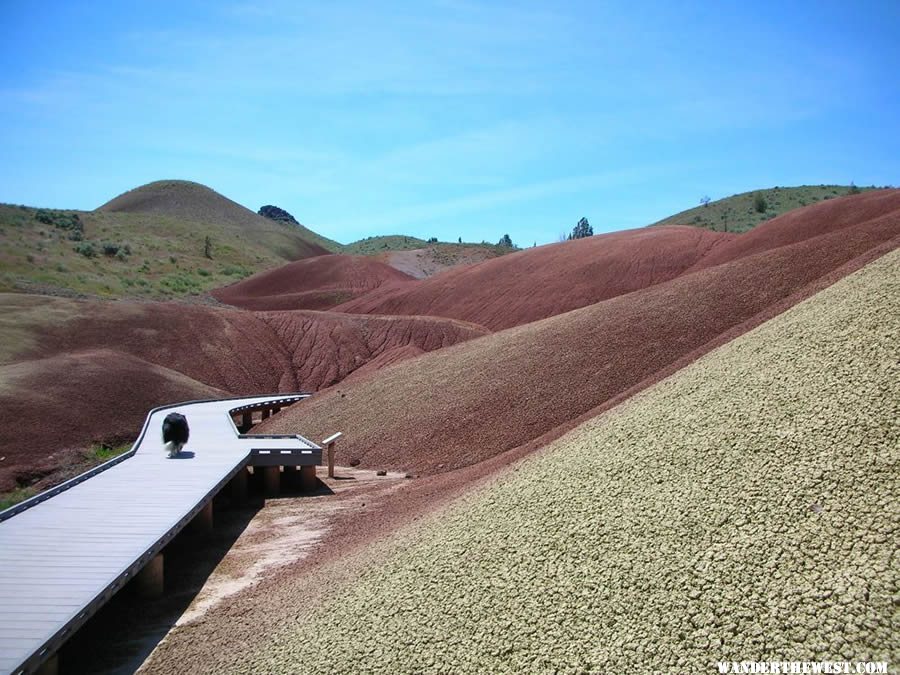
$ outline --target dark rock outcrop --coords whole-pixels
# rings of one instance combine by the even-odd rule
[[[288,212],[274,205],[264,205],[258,210],[258,215],[277,221],[295,225],[299,225],[299,222]]]

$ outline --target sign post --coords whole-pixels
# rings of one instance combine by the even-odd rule
[[[338,432],[321,441],[327,448],[328,478],[334,478],[334,450],[335,442],[342,436],[342,432]]]

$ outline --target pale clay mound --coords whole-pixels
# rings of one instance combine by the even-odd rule
[[[714,672],[717,660],[900,660],[897,603],[900,579],[897,551],[900,426],[900,252],[894,251],[776,318],[715,351],[612,412],[584,424],[492,485],[427,519],[412,536],[405,529],[385,544],[390,554],[314,611],[311,618],[286,625],[279,636],[231,664],[235,672],[636,672]]]

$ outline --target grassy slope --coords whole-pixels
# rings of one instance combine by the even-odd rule
[[[428,244],[426,241],[418,238],[401,235],[383,235],[370,237],[353,242],[344,246],[341,252],[353,255],[372,255],[391,251],[410,250],[425,248]]]
[[[341,246],[305,228],[264,218],[205,186],[187,181],[166,180],[144,185],[122,194],[92,212],[48,210],[0,204],[0,292],[14,290],[110,297],[165,298],[193,294],[224,285],[258,271],[303,258],[320,255]],[[103,254],[102,242],[128,246],[129,254],[121,257]],[[68,219],[76,215],[83,225],[83,241],[76,241]],[[92,244],[97,255],[83,255],[86,244]],[[206,254],[206,239],[211,243],[210,258]],[[49,215],[52,222],[41,222],[42,217]]]
[[[356,255],[376,255],[396,251],[402,251],[424,249],[431,249],[436,258],[444,257],[451,259],[455,251],[475,247],[482,247],[500,255],[517,250],[492,244],[483,243],[459,243],[445,242],[431,243],[418,238],[401,235],[388,235],[369,237],[343,246],[342,253]]]
[[[338,242],[330,239],[320,234],[313,231],[301,224],[294,225],[292,224],[286,224],[285,227],[292,227],[300,232],[303,239],[314,244],[318,245],[332,253],[342,253],[345,246]]]
[[[226,233],[219,225],[154,214],[62,211],[79,215],[85,227],[84,239],[97,243],[104,241],[129,244],[132,252],[124,261],[101,253],[90,259],[75,251],[76,242],[69,240],[67,231],[37,221],[34,216],[38,209],[0,204],[0,291],[29,290],[53,292],[60,289],[91,296],[165,298],[197,293],[227,284],[257,271],[282,265],[287,260],[251,235]],[[212,239],[212,260],[204,256],[205,236]]]
[[[652,225],[691,225],[719,231],[744,232],[762,223],[788,211],[822,201],[849,194],[851,186],[819,186],[779,187],[742,193],[687,210],[661,220]],[[762,214],[754,209],[754,201],[757,195],[761,195],[768,206]],[[875,188],[859,188],[860,192]]]
[[[280,222],[263,217],[204,185],[190,181],[170,179],[152,182],[135,188],[116,197],[98,208],[97,211],[143,213],[172,216],[191,221],[218,223],[229,234],[252,231],[256,240],[288,260],[293,260],[311,255],[310,246],[322,247],[316,254],[341,248],[339,244],[319,235],[303,226]]]
[[[247,657],[240,671],[297,672],[714,672],[716,660],[900,660],[895,607],[900,571],[896,564],[900,375],[897,337],[900,332],[900,252],[895,251],[707,356],[610,413],[584,424],[503,478],[419,526],[399,532],[387,547],[387,557],[369,565],[354,584],[334,593],[328,602]]]

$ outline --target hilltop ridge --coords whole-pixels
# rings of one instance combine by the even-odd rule
[[[703,204],[682,211],[651,224],[650,227],[664,225],[689,225],[722,232],[742,233],[792,210],[841,197],[877,189],[873,186],[867,187],[858,187],[854,185],[822,185],[762,188],[737,194]]]
[[[206,186],[192,181],[169,179],[152,182],[130,190],[110,200],[96,209],[101,212],[148,213],[170,216],[201,222],[209,222],[252,230],[273,243],[280,234],[281,240],[276,243],[280,254],[288,260],[294,260],[329,253],[340,249],[340,245],[299,224],[288,224],[263,217]]]

